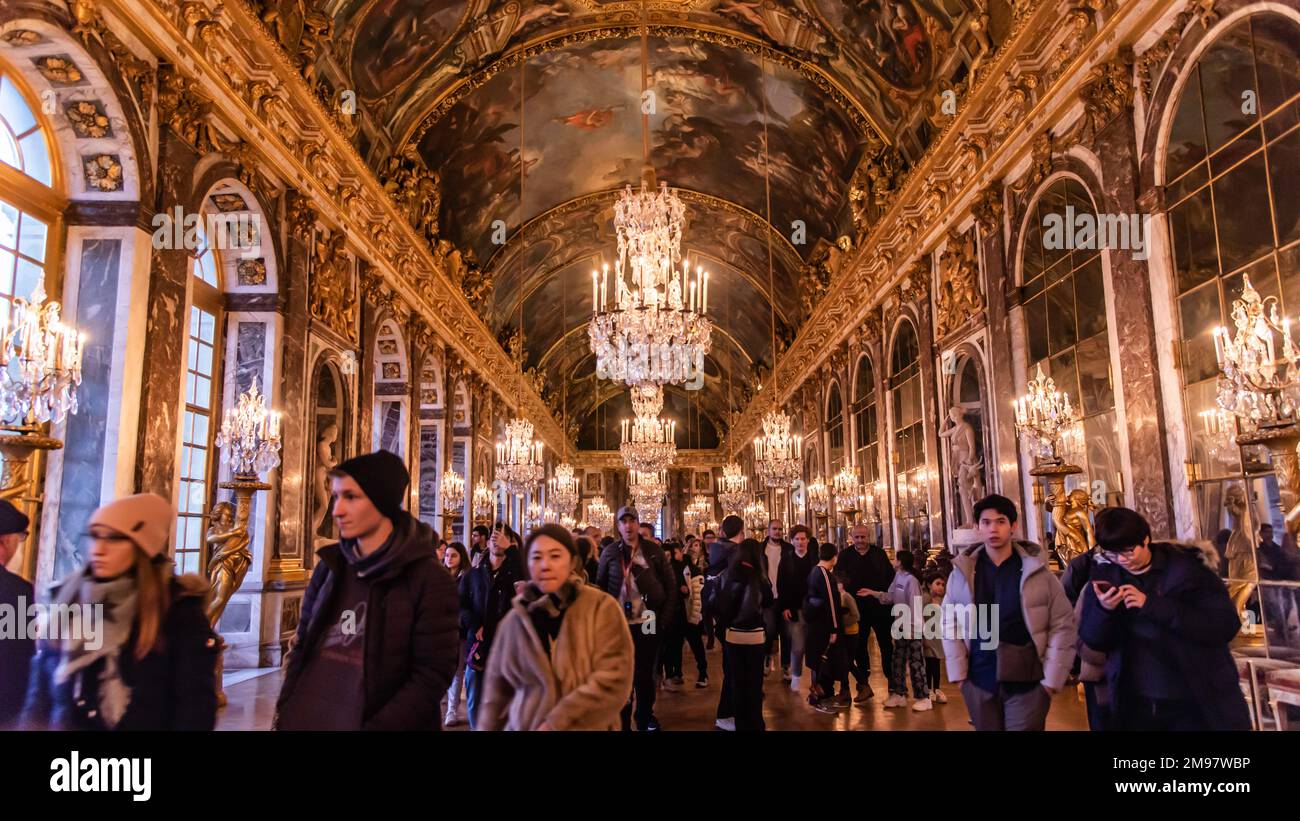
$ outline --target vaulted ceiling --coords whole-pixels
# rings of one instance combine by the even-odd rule
[[[807,310],[808,262],[852,229],[847,190],[857,167],[885,145],[925,147],[917,142],[919,117],[969,0],[766,0],[651,0],[647,3],[582,0],[334,0],[333,59],[349,76],[373,133],[375,168],[393,154],[418,155],[442,180],[440,232],[492,273],[495,290],[489,322],[503,339],[523,320],[527,365],[538,368],[579,426],[581,447],[617,446],[617,419],[630,413],[625,389],[596,379],[585,330],[590,308],[590,270],[614,259],[613,204],[622,185],[638,181],[643,163],[640,22],[648,23],[649,157],[658,178],[680,191],[689,213],[683,248],[689,259],[710,271],[710,302],[717,322],[702,392],[669,391],[664,415],[678,419],[679,445],[715,447],[729,413],[753,388],[756,373],[772,364],[770,317],[774,307],[778,338],[790,338]],[[770,166],[770,220],[765,172]]]

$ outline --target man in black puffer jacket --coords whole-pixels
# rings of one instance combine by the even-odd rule
[[[1240,629],[1240,619],[1223,583],[1214,570],[1213,549],[1150,541],[1150,526],[1140,514],[1125,508],[1106,508],[1097,514],[1095,528],[1097,543],[1108,563],[1094,565],[1089,584],[1084,588],[1079,637],[1089,648],[1106,653],[1105,672],[1110,699],[1111,727],[1121,730],[1249,730],[1251,721],[1228,645]]]
[[[344,461],[330,472],[334,499],[333,513],[342,539],[317,551],[319,560],[304,596],[294,647],[289,655],[274,724],[276,729],[440,730],[440,704],[458,664],[457,589],[449,574],[435,559],[436,533],[400,508],[410,477],[399,457],[383,450]]]

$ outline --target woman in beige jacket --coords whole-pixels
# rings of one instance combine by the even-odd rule
[[[603,591],[583,584],[577,572],[577,549],[571,534],[558,524],[547,524],[529,534],[524,548],[530,580],[498,627],[485,675],[483,696],[477,730],[617,730],[620,725],[620,712],[630,696],[635,656],[627,622],[616,601]]]

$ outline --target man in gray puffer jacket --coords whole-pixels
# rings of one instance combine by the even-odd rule
[[[943,606],[943,642],[949,678],[959,685],[976,730],[1043,730],[1052,695],[1064,687],[1073,663],[1077,638],[1074,611],[1058,578],[1047,568],[1045,551],[1034,543],[1012,539],[1017,527],[1017,511],[1012,500],[993,493],[974,505],[974,517],[985,541],[954,557]]]

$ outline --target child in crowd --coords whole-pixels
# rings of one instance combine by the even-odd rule
[[[937,636],[923,638],[923,652],[926,669],[927,683],[933,701],[942,704],[947,702],[947,697],[940,688],[940,660],[943,656],[942,638]],[[938,572],[932,572],[926,576],[923,587],[923,597],[925,605],[941,606],[946,590],[946,578]]]

